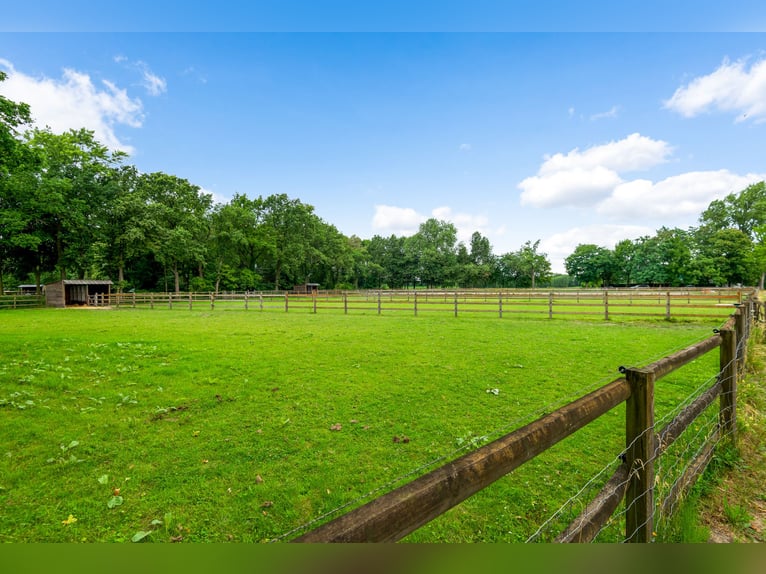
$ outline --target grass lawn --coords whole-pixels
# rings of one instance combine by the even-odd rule
[[[287,540],[304,532],[298,528],[345,504],[346,511],[461,454],[472,446],[500,436],[618,377],[617,366],[640,366],[711,335],[713,323],[610,323],[427,314],[418,317],[228,311],[39,309],[0,312],[0,542],[39,542],[118,541],[249,542]],[[624,408],[619,408],[405,539],[413,542],[522,541],[624,447]],[[712,353],[659,381],[656,395],[658,418],[717,371],[718,353]]]

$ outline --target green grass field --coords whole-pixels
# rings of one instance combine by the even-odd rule
[[[477,315],[456,318],[445,314],[369,316],[363,315],[222,311],[41,309],[0,312],[0,509],[0,540],[7,542],[151,541],[216,542],[285,541],[304,532],[303,526],[342,506],[344,512],[465,452],[467,448],[501,436],[619,376],[617,366],[640,366],[710,335],[720,323],[617,323],[508,319]],[[523,541],[598,470],[613,461],[624,445],[624,408],[619,408],[404,539],[412,542]],[[658,419],[717,371],[717,354],[712,353],[660,381],[656,392]]]

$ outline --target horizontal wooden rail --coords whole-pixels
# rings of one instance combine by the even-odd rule
[[[435,470],[293,540],[293,542],[392,542],[400,539],[533,458],[626,400],[631,392],[625,378],[620,378],[513,432],[457,459]]]
[[[603,526],[616,510],[624,498],[628,483],[629,470],[627,463],[622,463],[607,482],[597,496],[586,507],[581,513],[554,541],[560,543],[582,543],[591,542],[598,534]]]
[[[655,374],[656,379],[660,378],[707,353],[721,344],[720,336],[714,335],[697,344],[691,346],[651,364],[644,368],[651,371]]]

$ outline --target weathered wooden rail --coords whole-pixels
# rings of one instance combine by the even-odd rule
[[[651,540],[655,514],[655,461],[692,421],[716,399],[720,398],[719,424],[714,438],[736,439],[736,389],[739,367],[744,358],[750,320],[760,312],[761,303],[751,299],[737,309],[724,327],[706,340],[642,368],[620,368],[624,376],[515,431],[473,451],[296,538],[292,542],[393,542],[399,540],[556,444],[622,403],[626,403],[625,449],[621,455],[623,462],[596,497],[556,540],[560,542],[588,542],[594,538],[621,503],[625,500],[625,539],[629,542],[647,542]],[[654,385],[661,377],[720,347],[720,370],[715,383],[657,433],[654,420]],[[711,441],[687,469],[684,476],[660,507],[667,510],[705,467],[715,444]]]
[[[11,295],[4,295],[0,296],[0,309],[13,309],[32,308],[45,307],[45,297],[41,295],[25,294],[13,294]]]

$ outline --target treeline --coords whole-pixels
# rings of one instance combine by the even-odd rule
[[[29,106],[0,97],[0,290],[23,283],[43,284],[65,278],[111,278],[119,289],[175,291],[280,290],[305,282],[318,283],[323,288],[488,287],[531,287],[551,285],[633,283],[672,284],[709,284],[750,283],[763,267],[764,184],[710,205],[698,230],[660,230],[656,237],[620,243],[615,250],[583,244],[567,260],[568,276],[553,277],[547,255],[538,251],[540,241],[528,241],[515,251],[496,256],[488,239],[475,231],[468,244],[457,241],[457,229],[449,222],[429,218],[412,237],[348,237],[314,213],[314,207],[280,193],[253,199],[239,194],[226,203],[214,203],[211,196],[185,179],[163,173],[139,173],[123,153],[110,151],[85,129],[56,134],[47,129],[25,130],[30,123]],[[731,216],[730,203],[748,214]]]

